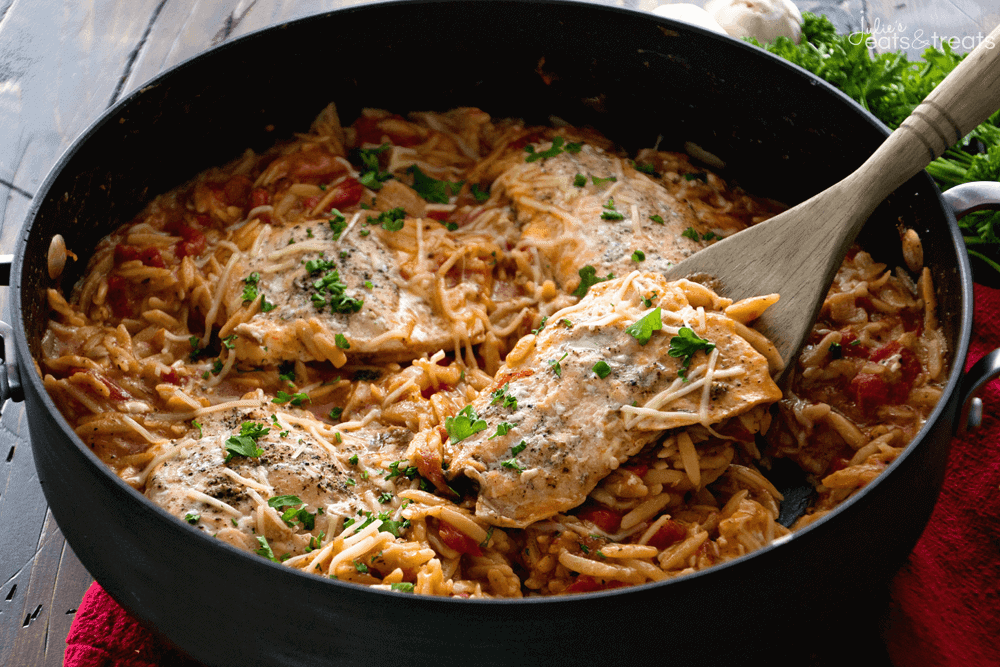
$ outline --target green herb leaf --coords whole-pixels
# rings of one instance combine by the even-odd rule
[[[539,326],[532,330],[532,334],[536,335],[543,330],[547,322],[548,318],[547,316],[543,316],[540,321]]]
[[[457,195],[461,188],[462,183],[455,183],[436,179],[423,173],[417,165],[411,165],[406,171],[414,176],[414,180],[413,189],[424,199],[429,202],[445,204],[449,202],[449,192]]]
[[[193,525],[200,521],[200,514],[194,513],[187,513],[184,520]]]
[[[586,177],[579,173],[577,173],[574,178],[573,182],[573,186],[583,188],[586,184]]]
[[[311,401],[310,397],[306,393],[302,392],[291,394],[280,390],[276,393],[276,397],[272,399],[272,403],[279,404],[289,403],[294,406],[299,406],[305,401]]]
[[[610,273],[604,278],[597,277],[595,268],[590,265],[586,265],[578,271],[581,281],[577,288],[572,293],[572,295],[582,299],[589,291],[590,287],[598,283],[613,279],[614,275]]]
[[[337,333],[339,334],[335,334],[335,344],[337,348],[346,350],[351,348],[350,344],[346,338],[343,334]]]
[[[393,232],[401,230],[404,226],[406,213],[402,207],[396,207],[387,211],[380,213],[377,217],[367,216],[366,220],[368,224],[379,224],[384,230]]]
[[[645,253],[641,250],[636,249],[631,256],[632,261],[637,262],[641,262],[645,260]]]
[[[341,418],[343,411],[343,407],[333,407],[330,411],[328,416],[333,420],[338,420]]]
[[[613,176],[604,178],[592,176],[591,179],[594,186],[600,186],[606,183],[612,182],[617,182],[617,177]],[[611,207],[613,208],[613,202]],[[611,200],[608,201],[611,202]]]
[[[266,426],[252,422],[242,422],[239,436],[232,436],[225,441],[224,447],[227,454],[225,460],[227,462],[235,455],[243,456],[253,458],[258,457],[263,454],[263,450],[257,447],[257,440],[262,436],[266,434],[270,429]]]
[[[497,437],[506,435],[515,425],[505,421],[498,424],[496,431],[493,435],[488,438],[489,441]]]
[[[192,420],[191,425],[198,430],[199,435],[199,439],[203,437],[203,430],[202,426],[198,421],[194,420]]]
[[[501,402],[503,407],[516,411],[518,407],[517,399],[508,393],[510,387],[508,382],[503,387],[491,393],[491,406]]]
[[[655,223],[662,225],[665,225],[665,222],[661,215],[655,214],[656,215],[651,215],[650,214],[649,219]]]
[[[358,181],[366,187],[372,190],[379,190],[384,182],[393,178],[391,173],[381,171],[379,159],[379,155],[390,148],[390,144],[384,143],[377,148],[371,149],[361,149],[357,151],[358,157],[363,166]]]
[[[552,139],[550,148],[540,152],[536,152],[534,146],[530,145],[525,146],[524,150],[529,154],[525,161],[529,163],[547,158],[556,156],[563,152],[563,145],[565,141],[562,137],[557,136]]]
[[[490,194],[489,190],[485,190],[480,188],[479,184],[473,184],[470,189],[470,192],[474,198],[477,203],[482,203],[486,202],[490,198]]]
[[[550,360],[548,363],[550,367],[556,375],[556,376],[561,378],[561,361],[568,356],[568,352],[561,356],[558,360]]]
[[[603,379],[607,377],[611,372],[611,368],[604,360],[600,360],[594,364],[591,370],[600,378]]]
[[[262,536],[256,536],[256,539],[261,547],[255,551],[256,554],[265,557],[274,562],[280,562],[275,556],[273,551],[268,543],[266,537]]]
[[[222,343],[225,348],[230,349],[235,349],[235,343],[234,341],[238,338],[238,334],[233,334],[223,339],[222,338]]]
[[[701,338],[690,328],[684,327],[679,330],[678,335],[671,338],[668,354],[672,357],[682,359],[682,365],[677,375],[687,382],[687,372],[690,367],[693,358],[697,351],[702,350],[707,353],[712,351],[715,347],[713,343]]]
[[[688,227],[683,231],[681,235],[692,240],[697,242],[701,240],[699,233],[692,227]]]
[[[445,429],[449,436],[450,442],[454,444],[463,440],[478,432],[485,430],[488,426],[486,421],[479,418],[471,405],[468,405],[453,417],[447,417],[445,421]]]
[[[626,328],[626,332],[638,341],[640,345],[644,345],[648,343],[653,332],[662,329],[661,314],[661,309],[657,307],[639,320]]]
[[[390,584],[390,589],[394,591],[409,593],[412,593],[414,590],[414,584],[409,582],[399,582]]]

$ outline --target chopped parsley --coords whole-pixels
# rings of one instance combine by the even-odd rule
[[[665,222],[661,215],[655,214],[656,215],[651,215],[650,214],[649,219],[654,222],[661,225],[665,225]]]
[[[482,190],[478,184],[473,184],[470,189],[470,192],[474,198],[477,203],[483,203],[489,199],[490,194],[489,190]]]
[[[552,139],[550,148],[540,152],[536,152],[536,149],[530,144],[524,147],[524,151],[529,154],[525,161],[529,163],[556,156],[565,151],[571,153],[577,153],[582,149],[582,144],[578,142],[565,143],[564,138],[557,136]]]
[[[289,508],[282,513],[281,518],[288,526],[293,526],[297,523],[302,523],[303,527],[308,530],[312,530],[315,526],[315,522],[316,514],[311,513],[304,509],[304,503],[301,499],[294,495],[283,495],[270,498],[267,501],[268,506],[275,509]]]
[[[478,545],[482,548],[486,548],[491,540],[495,528],[494,526],[490,526],[487,531],[486,538]]]
[[[692,227],[688,227],[683,231],[681,235],[694,241],[700,241],[701,238],[698,232]]]
[[[400,231],[403,227],[406,214],[405,210],[401,207],[395,207],[395,208],[382,212],[377,216],[367,216],[366,220],[369,225],[379,224],[385,231]]]
[[[389,472],[383,479],[387,481],[398,476],[403,476],[409,479],[414,479],[418,473],[418,469],[414,466],[409,466],[401,470],[399,468],[400,464],[405,463],[405,460],[398,460],[389,464]]]
[[[568,356],[568,352],[566,352],[557,360],[550,360],[548,363],[551,369],[552,369],[556,376],[561,378],[561,373],[562,371],[560,362]]]
[[[660,173],[656,172],[654,165],[650,163],[645,163],[641,164],[632,162],[634,167],[637,171],[656,177],[659,177]]]
[[[289,403],[294,406],[299,406],[305,401],[311,401],[311,400],[307,393],[301,392],[290,394],[280,389],[273,400],[272,398],[272,403],[279,404]]]
[[[435,179],[423,173],[418,166],[412,165],[406,170],[414,177],[413,189],[425,200],[429,202],[445,204],[449,202],[450,195],[457,195],[465,181],[453,182]]]
[[[340,333],[335,335],[335,344],[338,349],[350,349],[350,344],[344,335]]]
[[[491,393],[491,406],[501,402],[503,407],[516,411],[518,407],[517,399],[509,394],[509,381],[501,388]]]
[[[258,272],[253,272],[243,281],[245,285],[242,295],[242,300],[244,304],[254,302],[260,293],[259,290],[259,283],[260,277]],[[261,312],[268,312],[272,310],[276,307],[274,303],[269,303],[265,297],[261,294]]]
[[[638,341],[640,345],[646,345],[649,341],[653,332],[662,329],[661,314],[661,309],[658,307],[625,329],[626,332]]]
[[[357,153],[359,159],[363,165],[358,181],[366,187],[372,190],[379,190],[384,182],[392,178],[392,173],[380,171],[379,155],[390,148],[390,144],[384,143],[380,146],[373,149],[360,149]]]
[[[393,496],[390,492],[383,492],[378,498],[378,502],[382,504],[391,503]]]
[[[538,327],[532,330],[532,334],[536,335],[543,330],[547,322],[548,318],[547,316],[543,316],[540,321]]]
[[[642,300],[644,307],[649,308],[652,306],[652,299],[656,299],[658,295],[656,291],[653,291],[650,296],[646,297]]]
[[[496,431],[493,435],[488,438],[489,441],[497,437],[506,435],[515,425],[505,421],[498,424]]]
[[[354,563],[355,569],[360,573],[367,574],[369,573],[369,569],[367,565],[359,560],[355,560]]]
[[[611,368],[604,360],[600,360],[592,366],[592,370],[599,378],[603,379],[607,377],[611,372]]]
[[[346,217],[337,209],[335,208],[330,210],[329,226],[333,234],[333,240],[339,240],[342,233],[346,230],[347,226]]]
[[[697,173],[688,173],[684,174],[685,181],[699,180],[703,182],[707,182],[707,173],[701,172]]]
[[[279,366],[278,370],[279,374],[279,380],[287,382],[293,382],[296,378],[294,367],[294,362],[282,362]]]
[[[582,299],[588,292],[591,286],[601,282],[613,279],[614,275],[610,273],[604,278],[597,277],[595,268],[590,265],[586,265],[578,271],[581,281],[577,288],[572,293],[572,295]]]
[[[624,215],[616,210],[613,198],[610,198],[603,206],[604,210],[601,214],[601,219],[606,220],[618,221],[624,219]]]
[[[194,420],[192,420],[191,425],[198,430],[199,435],[199,439],[203,437],[203,430],[202,426],[198,421]]]
[[[687,381],[687,372],[690,367],[693,358],[697,351],[702,350],[707,353],[712,351],[715,347],[713,343],[701,338],[691,328],[683,327],[678,331],[678,335],[671,338],[668,354],[672,357],[682,359],[682,364],[678,374],[683,380]]]
[[[410,582],[399,582],[390,584],[390,589],[394,591],[409,593],[412,593],[414,590],[414,584]]]
[[[373,289],[373,284],[370,280],[365,280],[363,284],[364,287],[369,290]]]
[[[576,187],[584,187],[586,184],[586,177],[578,172],[574,177],[573,184]]]
[[[359,458],[357,454],[353,454],[348,460],[351,465],[357,465],[359,461]]]
[[[364,300],[351,297],[346,294],[347,285],[341,281],[339,273],[335,268],[332,260],[319,259],[306,261],[306,268],[310,275],[319,275],[311,284],[312,291],[311,300],[315,308],[322,309],[329,305],[333,313],[349,314],[359,312],[364,305]]]
[[[573,327],[573,322],[567,318],[565,318],[560,321],[560,324],[568,329]]]
[[[600,186],[606,183],[612,183],[617,182],[617,177],[614,176],[603,178],[591,176],[592,183],[596,186]]]
[[[234,341],[238,338],[238,334],[233,334],[223,339],[222,338],[222,343],[225,348],[230,349],[234,349],[235,345]]]
[[[641,262],[645,260],[645,253],[641,250],[636,249],[631,256],[632,261],[637,262]]]
[[[330,410],[328,416],[333,420],[339,420],[343,413],[343,407],[335,407]]]
[[[519,476],[526,468],[521,463],[516,460],[516,456],[526,448],[526,443],[523,439],[520,443],[512,447],[511,452],[511,458],[500,462],[500,465],[504,468],[514,470]]]
[[[235,455],[243,456],[253,458],[258,457],[264,452],[257,445],[257,440],[262,436],[269,432],[270,429],[264,425],[251,422],[242,422],[239,436],[232,436],[225,441],[225,449],[227,453],[225,460],[227,462]]]
[[[260,546],[260,548],[256,550],[255,554],[265,557],[274,562],[281,562],[275,557],[274,553],[265,536],[255,536]]]
[[[445,428],[449,436],[450,442],[454,444],[463,440],[478,432],[485,430],[488,426],[486,421],[479,418],[471,405],[468,405],[453,417],[447,417],[445,421]]]
[[[200,514],[194,513],[187,513],[184,520],[193,525],[200,521]]]

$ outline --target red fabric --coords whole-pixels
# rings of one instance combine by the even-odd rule
[[[898,667],[913,665],[932,667],[1000,664],[1000,386],[992,381],[979,390],[985,409],[981,428],[952,442],[943,489],[930,521],[909,560],[893,582],[889,622],[885,632],[889,654]],[[966,368],[1000,345],[1000,290],[976,285],[974,327]]]
[[[898,667],[965,667],[1000,663],[1000,385],[991,382],[979,392],[986,408],[981,429],[952,443],[944,486],[931,520],[908,562],[894,580],[889,621],[884,633],[890,657]],[[132,619],[96,582],[84,597],[67,638],[65,667],[154,667],[158,665],[197,666]],[[1000,345],[1000,290],[975,285],[975,324],[966,368]]]
[[[64,667],[194,667],[199,664],[182,655],[154,634],[140,625],[124,610],[95,582],[85,594],[71,626],[64,658]]]

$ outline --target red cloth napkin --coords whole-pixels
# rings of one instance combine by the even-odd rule
[[[992,382],[979,392],[985,406],[983,424],[978,431],[953,441],[943,491],[929,523],[911,557],[892,583],[892,602],[884,635],[890,656],[897,666],[958,667],[1000,664],[1000,386]],[[64,667],[155,667],[162,665],[197,667],[196,663],[138,624],[96,583],[87,592],[77,612],[67,639]],[[1000,345],[1000,290],[975,285],[975,324],[966,368]]]

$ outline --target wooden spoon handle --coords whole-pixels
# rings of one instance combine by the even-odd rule
[[[863,182],[870,184],[864,190],[873,207],[1000,108],[1000,26],[998,26],[926,98],[855,174],[863,177]]]

